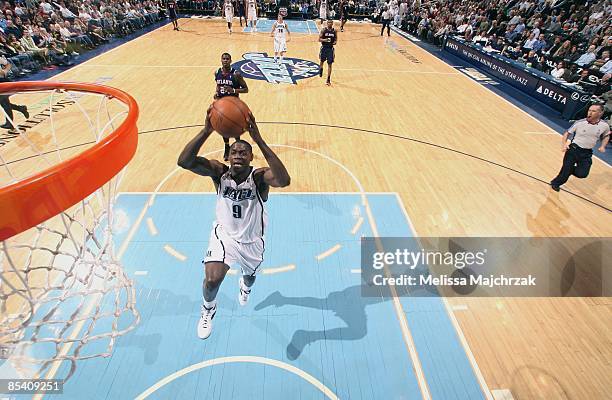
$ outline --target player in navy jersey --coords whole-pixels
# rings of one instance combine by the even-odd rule
[[[167,5],[168,13],[169,17],[171,20],[174,27],[174,30],[179,30],[177,18],[177,6],[175,0],[168,0]]]
[[[327,60],[328,68],[328,72],[326,84],[331,86],[331,79],[332,65],[335,59],[334,45],[336,45],[337,41],[337,33],[333,26],[333,22],[331,19],[327,20],[327,24],[326,28],[322,29],[319,37],[319,41],[322,45],[321,46],[319,58],[320,58],[320,69],[319,74],[321,78],[323,74],[323,63]]]
[[[240,139],[231,145],[230,167],[218,161],[207,159],[197,155],[201,148],[213,131],[210,121],[210,109],[209,107],[204,128],[187,144],[179,157],[178,165],[199,175],[212,178],[217,192],[215,219],[211,232],[208,248],[204,260],[205,278],[203,282],[203,303],[201,309],[201,315],[197,328],[198,338],[205,339],[211,335],[212,321],[216,312],[216,297],[220,286],[230,268],[236,264],[240,265],[242,275],[239,281],[239,290],[238,301],[241,306],[246,305],[257,274],[263,261],[264,253],[266,247],[265,238],[267,223],[267,213],[264,205],[267,201],[270,187],[287,187],[290,183],[290,176],[282,162],[265,142],[259,131],[254,117],[249,112],[248,130],[253,141],[258,146],[268,165],[262,168],[255,168],[249,164],[253,161],[253,152],[250,143]]]
[[[245,27],[247,24],[247,20],[245,10],[245,4],[243,0],[237,0],[236,3],[237,3],[237,7],[240,25],[242,28],[242,20],[244,17],[245,21]]]
[[[340,0],[339,4],[338,5],[340,17],[341,24],[340,29],[341,32],[343,32],[345,23],[346,23],[348,16],[348,5],[346,1],[344,0]]]
[[[227,96],[232,96],[239,97],[239,93],[248,93],[248,87],[244,79],[239,72],[231,67],[231,55],[228,53],[223,53],[221,59],[222,67],[215,72],[216,91],[213,99],[218,99]],[[224,160],[228,162],[229,150],[230,152],[229,138],[223,138],[225,144],[224,153]]]

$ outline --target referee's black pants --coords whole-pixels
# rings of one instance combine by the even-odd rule
[[[585,178],[588,176],[592,163],[592,150],[582,148],[572,143],[564,155],[562,168],[557,176],[551,181],[551,185],[558,187],[566,183],[572,174],[578,178]]]
[[[17,110],[21,109],[21,107],[13,104],[11,103],[8,95],[0,95],[0,105],[4,110],[4,111],[8,117],[12,120],[13,118],[13,110]],[[10,122],[7,118],[6,123]]]
[[[382,23],[381,36],[382,36],[386,26],[387,29],[387,35],[390,36],[390,19],[382,19]]]

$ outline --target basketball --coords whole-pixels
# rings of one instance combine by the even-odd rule
[[[214,102],[211,112],[210,119],[212,126],[218,133],[225,137],[230,138],[230,137],[237,138],[243,134],[248,129],[248,116],[250,111],[248,107],[243,101],[236,97],[232,96],[227,96],[219,99]]]

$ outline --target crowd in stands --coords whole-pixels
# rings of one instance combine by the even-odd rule
[[[612,64],[610,57],[612,41],[612,0],[586,1],[582,0],[437,0],[426,2],[419,0],[387,0],[377,5],[376,0],[348,0],[349,15],[370,14],[376,22],[386,9],[392,24],[421,38],[441,46],[449,35],[458,36],[489,52],[495,52],[530,67],[549,74],[556,79],[575,84],[604,101],[609,114],[612,110],[612,94],[610,83]],[[13,77],[23,76],[42,69],[49,69],[72,64],[75,57],[112,39],[130,34],[165,17],[161,0],[41,0],[0,1],[0,55],[10,63]],[[207,10],[213,15],[221,15],[221,0],[178,0],[179,10]],[[317,18],[320,0],[289,0],[289,12],[300,12],[306,17]],[[276,0],[258,0],[260,14],[274,12],[280,6]],[[330,0],[329,15],[337,19],[339,0]]]
[[[448,35],[454,35],[481,47],[486,51],[498,53],[508,58],[548,74],[556,79],[575,84],[604,101],[609,114],[612,110],[612,93],[610,89],[610,79],[612,72],[612,63],[610,56],[612,41],[612,0],[593,1],[573,0],[451,0],[422,3],[418,0],[390,0],[380,6],[374,17],[378,18],[385,9],[389,10],[393,24],[420,38],[441,46]]]
[[[0,55],[11,64],[11,73],[13,78],[18,78],[42,69],[51,69],[72,64],[75,57],[117,37],[122,37],[154,23],[164,17],[163,8],[159,1],[147,0],[142,1],[128,0],[58,0],[58,2],[43,0],[18,0],[14,2],[5,1],[0,3]]]
[[[302,14],[302,19],[316,18],[318,17],[320,6],[320,0],[290,0],[281,2],[280,0],[257,0],[257,4],[259,16],[262,17],[276,13],[281,3],[286,5],[290,13]],[[224,0],[177,0],[178,9],[215,16],[222,16]],[[348,13],[356,18],[368,16],[377,8],[378,4],[377,0],[346,0]],[[339,14],[339,0],[328,0],[328,15],[332,18],[338,18]],[[238,1],[245,1],[243,0],[233,0],[235,10],[238,10]]]

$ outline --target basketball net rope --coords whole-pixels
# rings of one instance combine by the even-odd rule
[[[0,357],[8,358],[15,370],[24,378],[52,378],[68,380],[73,374],[78,360],[110,356],[117,338],[134,329],[141,319],[135,307],[135,292],[133,283],[125,273],[114,250],[113,233],[115,218],[113,207],[118,188],[125,168],[119,174],[93,193],[71,208],[31,229],[0,243]],[[111,118],[108,107],[109,99],[108,95],[60,90],[49,91],[49,122],[54,150],[45,152],[29,138],[27,131],[20,131],[19,139],[23,140],[36,155],[35,160],[51,166],[63,159],[56,134],[54,116],[54,95],[67,96],[82,113],[96,144],[115,128],[115,120],[127,114],[127,106],[119,101],[123,109]],[[95,124],[81,103],[83,96],[100,96]],[[0,163],[13,183],[20,180],[0,151]],[[14,126],[13,122],[3,110],[6,119]],[[102,127],[104,117],[107,121]]]

